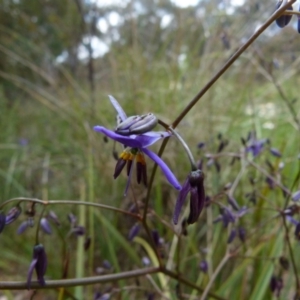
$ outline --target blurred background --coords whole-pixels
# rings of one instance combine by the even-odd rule
[[[115,112],[106,95],[111,94],[119,101],[128,115],[152,112],[169,125],[197,93],[231,56],[259,27],[275,10],[276,1],[260,1],[200,0],[190,2],[182,0],[83,1],[79,0],[0,0],[0,202],[16,197],[31,197],[46,200],[79,200],[106,204],[129,210],[134,199],[142,202],[146,195],[146,189],[133,183],[133,187],[127,198],[122,197],[127,180],[125,174],[113,181],[115,161],[113,151],[121,152],[122,148],[91,130],[94,125],[115,127]],[[256,132],[257,139],[268,139],[282,154],[282,158],[272,158],[266,153],[255,161],[291,189],[299,189],[298,170],[299,140],[299,62],[300,37],[297,31],[297,18],[293,17],[291,23],[282,30],[273,23],[195,106],[178,126],[178,130],[189,145],[197,160],[202,159],[206,176],[205,187],[209,196],[219,194],[226,184],[235,180],[240,169],[238,164],[231,165],[229,156],[219,160],[220,168],[209,165],[205,154],[217,152],[220,142],[226,140],[227,152],[239,151],[242,147],[241,137],[246,138],[249,132]],[[61,226],[52,225],[53,231],[51,235],[40,232],[40,240],[47,250],[48,262],[47,278],[77,277],[129,270],[142,266],[142,259],[147,253],[138,245],[132,245],[127,239],[128,232],[135,222],[127,216],[81,206],[58,206],[46,208],[57,213]],[[261,234],[251,239],[242,251],[267,257],[267,261],[235,259],[218,277],[212,290],[229,299],[243,299],[252,292],[252,299],[270,299],[269,280],[276,266],[272,258],[284,255],[284,231],[278,234],[283,225],[279,222],[261,227]],[[182,263],[183,270],[189,270],[189,279],[204,286],[208,279],[203,273],[199,279],[199,261],[205,258],[215,267],[222,257],[228,236],[220,224],[213,229],[207,237],[207,217],[217,216],[219,211],[217,207],[211,209],[210,215],[203,213],[197,225],[191,226]],[[29,217],[23,214],[1,234],[0,280],[25,280],[32,255],[36,225],[17,235],[17,228]],[[281,190],[272,189],[261,172],[251,169],[239,184],[235,196],[241,206],[250,204],[246,194],[258,190],[267,201],[258,200],[253,206],[253,212],[244,226],[249,229],[267,219],[269,211],[263,207],[283,207]],[[172,215],[177,193],[167,182],[159,171],[155,179],[150,204],[154,212],[150,222],[152,229],[156,229],[164,240],[166,254],[172,240]],[[125,289],[131,283],[125,282],[68,290],[61,299],[90,299],[97,292],[108,293],[112,299],[146,299],[153,288],[145,278],[144,291]],[[189,163],[179,143],[173,138],[162,156],[182,183],[189,171]],[[77,216],[79,224],[86,228],[86,237],[67,236],[71,226],[67,216],[71,213]],[[0,293],[6,299],[29,299],[30,292],[5,291]],[[39,291],[34,299],[57,299],[58,291]],[[293,273],[289,271],[283,300],[293,293]],[[91,237],[91,246],[84,253],[78,248],[87,237]],[[271,241],[268,245],[276,245],[276,251],[265,247],[265,240]],[[256,180],[255,189],[249,182],[250,177]],[[111,264],[107,270],[103,265],[107,260]],[[148,173],[152,168],[152,162],[148,161]],[[205,150],[199,147],[199,143],[205,143]],[[158,150],[160,145],[153,145],[152,150]],[[238,264],[245,267],[233,271]],[[170,282],[170,288],[174,290],[175,282]],[[37,206],[37,215],[42,211]],[[263,284],[259,277],[265,278]]]

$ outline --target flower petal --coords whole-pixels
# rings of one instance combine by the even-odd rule
[[[173,221],[175,225],[178,223],[179,216],[183,205],[191,188],[189,181],[189,176],[188,176],[183,185],[182,189],[181,189],[176,201],[173,217]]]
[[[150,150],[146,148],[145,148],[141,150],[152,159],[161,169],[169,182],[175,189],[180,190],[181,190],[181,186],[175,176],[163,160],[156,154]]]
[[[116,133],[113,131],[109,130],[104,127],[100,126],[94,126],[94,130],[98,132],[102,133],[108,137],[129,147],[136,148],[142,148],[143,146],[140,142],[138,138],[139,136],[133,135],[135,136],[126,136],[120,135]]]
[[[123,122],[127,117],[126,113],[124,111],[118,102],[113,96],[109,95],[108,95],[111,102],[117,112],[117,113],[120,117]]]
[[[141,135],[136,136],[136,138],[143,146],[141,147],[148,147],[157,142],[158,140],[171,136],[171,133],[163,131],[157,131],[159,132],[153,131],[149,131],[151,132],[147,132]],[[130,135],[133,137],[136,135]]]

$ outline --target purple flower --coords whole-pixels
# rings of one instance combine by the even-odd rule
[[[18,206],[14,207],[12,207],[9,211],[6,216],[6,219],[5,224],[7,225],[11,223],[17,219],[21,213],[22,212],[20,207]]]
[[[47,258],[46,253],[42,244],[41,244],[34,246],[33,255],[33,259],[31,263],[28,271],[27,280],[27,286],[29,290],[30,288],[33,271],[35,268],[37,276],[39,284],[43,286],[45,285],[44,275],[45,275],[47,267]]]
[[[114,178],[117,178],[127,163],[127,171],[128,179],[125,194],[126,195],[128,189],[133,168],[133,162],[136,161],[137,167],[137,180],[139,184],[142,180],[146,186],[147,183],[146,164],[144,153],[151,158],[161,169],[169,182],[172,185],[178,190],[180,190],[181,186],[173,173],[161,158],[156,154],[147,148],[159,140],[168,137],[172,134],[168,132],[161,132],[145,131],[154,126],[153,125],[150,119],[151,126],[149,127],[143,123],[146,119],[133,119],[140,116],[129,117],[129,119],[115,98],[109,96],[111,102],[115,108],[118,114],[118,116],[121,122],[117,127],[115,131],[113,131],[101,126],[95,126],[94,130],[101,133],[110,138],[126,146],[125,150],[121,154],[117,162],[114,174]],[[135,127],[136,123],[134,122],[141,122],[142,126]],[[142,134],[130,134],[133,132],[142,132]],[[129,129],[134,126],[133,130]]]
[[[280,17],[275,20],[276,23],[278,27],[282,28],[286,26],[291,21],[292,15],[282,14]],[[276,5],[276,10],[280,8],[282,4],[283,1],[281,0],[279,0]],[[287,8],[287,10],[291,10],[292,12],[293,8],[292,6],[291,6]]]
[[[40,223],[40,225],[42,229],[45,233],[50,235],[52,234],[52,230],[49,222],[46,218],[41,218]]]
[[[128,235],[128,239],[129,241],[133,241],[133,240],[138,234],[140,230],[140,226],[137,222],[130,230]]]
[[[208,262],[206,260],[202,260],[199,265],[200,270],[205,273],[207,273],[208,269]]]
[[[204,175],[202,171],[198,169],[198,170],[191,172],[188,176],[178,196],[176,203],[173,218],[173,223],[177,225],[180,212],[188,194],[190,191],[190,213],[186,223],[191,224],[196,222],[205,204],[205,192],[203,183],[204,179]]]
[[[264,147],[264,145],[267,143],[267,139],[257,140],[254,138],[249,144],[246,148],[246,152],[251,152],[253,156],[253,157],[257,157],[262,151]]]
[[[295,202],[300,200],[300,190],[299,190],[292,194],[292,197],[291,197],[294,202],[295,200]]]
[[[236,235],[236,233],[237,233],[235,228],[234,227],[231,231],[227,241],[228,245],[229,244],[235,239]]]
[[[225,206],[220,216],[212,222],[216,223],[220,221],[222,221],[225,229],[229,224],[230,223],[235,223],[236,220],[241,217],[248,212],[248,208],[247,207],[243,207],[240,209],[235,213],[233,213],[231,209],[226,207]]]

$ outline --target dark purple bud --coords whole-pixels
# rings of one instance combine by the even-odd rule
[[[28,220],[23,221],[20,225],[17,230],[17,234],[21,234],[24,233],[27,228],[32,227],[33,227],[34,223],[33,219],[31,218],[26,219]]]
[[[219,153],[224,150],[225,147],[229,144],[228,140],[222,140],[219,145],[218,150],[217,148],[217,153]]]
[[[201,149],[205,147],[205,143],[204,142],[200,142],[200,144],[199,142],[197,146],[199,150],[200,149]]]
[[[122,158],[119,158],[116,164],[114,174],[113,176],[115,180],[118,176],[119,176],[121,172],[124,168],[126,164],[127,161]]]
[[[296,226],[295,231],[294,233],[297,240],[300,240],[300,222],[298,222]]]
[[[102,267],[108,270],[110,270],[112,268],[111,264],[108,260],[104,260],[102,264],[104,266]]]
[[[40,223],[40,225],[42,229],[45,233],[50,235],[51,233],[52,235],[52,230],[50,224],[46,218],[41,218]]]
[[[59,221],[57,216],[54,211],[49,211],[47,217],[48,219],[52,221],[58,226],[60,226],[60,221]]]
[[[151,263],[150,259],[148,257],[144,256],[142,259],[142,264],[145,266],[149,266]]]
[[[68,219],[72,226],[75,226],[77,222],[77,218],[74,214],[70,213],[68,215]]]
[[[22,211],[20,207],[18,206],[14,207],[12,207],[9,211],[6,216],[6,219],[5,224],[7,225],[11,223],[17,219],[21,213]]]
[[[46,284],[44,278],[45,272],[46,274],[47,264],[47,258],[46,253],[42,244],[41,244],[34,246],[33,253],[33,259],[31,263],[28,271],[27,280],[27,288],[30,289],[31,281],[34,268],[35,269],[37,276],[38,281],[40,285],[44,286]]]
[[[278,27],[282,28],[286,26],[290,21],[292,17],[292,15],[283,14],[283,16],[282,14],[279,18],[278,17],[275,21]],[[276,5],[276,10],[279,9],[282,3],[282,1],[278,1]],[[287,10],[291,10],[292,12],[293,8],[292,6],[291,6],[287,8]]]
[[[283,212],[284,214],[288,216],[292,216],[298,212],[299,210],[298,206],[295,204],[293,205],[292,205],[286,208]]]
[[[154,300],[155,298],[155,294],[153,293],[148,293],[146,297],[147,297],[147,300]]]
[[[181,224],[181,233],[185,236],[189,235],[188,234],[187,227],[188,225],[187,220],[188,219],[184,218]]]
[[[281,157],[282,156],[279,150],[275,148],[270,148],[269,150],[272,155],[276,157]]]
[[[73,227],[71,231],[73,233],[78,236],[83,236],[85,233],[86,232],[85,227],[79,225],[74,227]]]
[[[108,142],[108,138],[105,136],[104,135],[103,140],[106,144]]]
[[[208,264],[206,260],[202,260],[199,265],[200,270],[205,273],[207,273],[208,269]]]
[[[300,190],[299,190],[292,194],[292,197],[291,197],[294,202],[295,200],[295,202],[300,200]]]
[[[286,257],[282,256],[279,258],[279,262],[282,267],[284,270],[288,270],[289,268],[289,261]]]
[[[228,244],[232,243],[236,236],[236,229],[233,228],[231,231],[227,241]]]
[[[140,230],[140,226],[137,222],[130,230],[128,236],[128,240],[131,241],[137,236]]]
[[[268,185],[270,189],[274,189],[276,186],[276,185],[274,181],[271,177],[267,177],[266,180],[265,180]]]
[[[246,231],[243,227],[239,227],[238,230],[238,235],[240,240],[244,243],[246,239]]]
[[[237,202],[232,196],[228,195],[227,199],[229,204],[233,207],[232,208],[236,210],[237,212],[240,208]]]
[[[0,214],[0,233],[2,232],[6,224],[6,217],[4,213],[4,212],[1,211]]]
[[[91,237],[87,237],[84,242],[84,250],[86,251],[90,248],[91,242]]]
[[[192,224],[196,222],[198,219],[202,210],[203,210],[205,203],[205,196],[204,183],[203,185],[204,179],[204,175],[202,171],[201,170],[197,170],[192,172],[189,179],[191,188],[190,195],[190,213],[188,218],[187,221],[188,224]]]
[[[273,275],[271,278],[270,283],[270,289],[273,294],[276,290],[277,288],[277,277]]]
[[[160,237],[158,232],[155,228],[153,231],[152,229],[152,237],[154,242],[157,248],[158,247],[160,246]]]

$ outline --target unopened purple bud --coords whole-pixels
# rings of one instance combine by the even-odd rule
[[[277,288],[277,277],[273,275],[271,278],[270,283],[270,289],[273,294],[276,290]]]
[[[11,223],[17,219],[21,213],[22,211],[20,207],[18,206],[14,207],[12,207],[9,211],[6,216],[6,219],[5,224],[7,225]]]
[[[276,157],[281,157],[282,156],[280,151],[278,149],[274,148],[270,148],[269,150],[272,155]]]
[[[238,230],[238,235],[240,240],[244,243],[246,239],[246,231],[243,227],[239,227]]]
[[[154,242],[157,248],[158,247],[160,246],[160,237],[158,232],[155,228],[153,231],[152,229],[152,237]]]
[[[108,260],[104,260],[102,264],[105,269],[109,269],[108,270],[112,268],[111,264]]]
[[[137,236],[140,230],[140,226],[137,222],[130,230],[128,236],[128,240],[131,241]]]
[[[42,229],[45,233],[50,235],[51,233],[52,235],[52,230],[50,224],[46,218],[41,218],[40,223],[40,225]]]
[[[68,215],[68,219],[72,226],[75,226],[77,222],[77,218],[74,214],[70,213]]]
[[[197,147],[200,149],[204,148],[205,147],[205,143],[203,142],[199,142],[201,143],[198,143]]]
[[[79,226],[75,226],[71,231],[73,231],[71,232],[78,236],[82,236],[84,235],[86,231],[85,232],[85,227],[78,225]]]
[[[6,224],[6,217],[5,215],[1,210],[0,215],[0,233],[2,232]]]
[[[202,260],[199,265],[200,270],[205,273],[207,273],[208,269],[208,264],[206,260]]]
[[[286,26],[290,21],[292,17],[292,15],[283,14],[283,16],[282,14],[279,18],[278,17],[275,21],[278,26],[278,27],[282,28]],[[282,3],[282,1],[280,1],[282,0],[278,1],[276,5],[276,9],[279,9]],[[291,6],[287,8],[287,10],[291,10],[292,12],[293,8],[292,6]]]
[[[45,284],[44,276],[46,272],[47,266],[47,258],[46,253],[42,244],[41,244],[34,246],[33,255],[33,259],[31,263],[28,271],[27,280],[27,286],[30,290],[30,286],[33,272],[34,268],[36,271],[37,277],[40,285],[44,286]]]
[[[236,236],[236,229],[233,228],[231,231],[227,241],[228,244],[232,243]]]
[[[266,183],[267,183],[270,189],[274,189],[276,186],[276,185],[274,181],[271,177],[268,176],[266,179]]]
[[[294,202],[295,200],[295,202],[300,200],[300,190],[299,190],[292,194],[292,197],[291,197]]]
[[[300,222],[298,222],[296,226],[295,231],[294,233],[297,240],[300,240]]]
[[[33,227],[33,219],[30,218],[26,220],[21,223],[17,230],[17,234],[21,234],[24,233],[27,228],[32,227]]]
[[[53,211],[49,211],[47,217],[49,219],[54,222],[57,226],[60,226],[60,222],[55,212]]]

